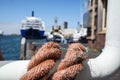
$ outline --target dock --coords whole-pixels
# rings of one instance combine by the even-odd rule
[[[119,71],[117,71],[111,75],[103,79],[104,78],[98,78],[92,80],[119,80],[120,78],[120,69],[117,70]],[[81,80],[79,79],[83,80],[87,80],[83,78],[88,77],[87,74],[89,74],[90,74],[89,71],[87,71],[86,72],[86,68],[83,68],[85,69],[81,72],[79,72],[81,73],[77,75],[75,79],[76,80]],[[90,58],[94,58],[98,56],[100,53],[95,51],[88,50],[88,60]],[[0,61],[0,67],[5,66],[3,65],[8,64],[14,62],[16,61]],[[60,44],[62,47],[64,45],[64,48],[63,47],[64,51],[63,53],[65,53],[66,48],[65,47],[67,47],[69,45]],[[60,57],[63,58],[63,55]],[[85,73],[87,72],[88,72],[88,73]],[[21,61],[21,60],[20,59],[20,61]],[[83,73],[84,73],[84,74],[83,75]]]
[[[21,41],[21,45],[20,58],[22,60],[27,60],[31,59],[31,58],[37,51],[42,45],[43,43],[44,45],[45,41],[42,41],[38,39],[28,39],[22,38]]]

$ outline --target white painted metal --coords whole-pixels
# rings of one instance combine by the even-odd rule
[[[101,55],[94,59],[90,59],[88,62],[89,67],[91,72],[91,76],[94,77],[103,77],[109,75],[114,72],[114,71],[120,67],[120,21],[119,23],[120,19],[120,4],[119,6],[120,0],[108,0],[108,5],[107,24],[106,40],[104,51],[103,49],[103,53],[102,51]]]
[[[22,75],[26,72],[27,68],[27,67],[29,60],[23,60],[25,61],[20,60],[22,61],[18,61],[7,64],[5,66],[1,67],[0,68],[0,80],[19,80]]]
[[[22,38],[21,43],[21,45],[25,45],[26,39],[24,38]]]

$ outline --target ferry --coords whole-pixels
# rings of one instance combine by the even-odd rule
[[[32,16],[31,17],[27,17],[26,19],[22,21],[21,32],[21,36],[27,39],[40,39],[45,38],[45,34],[44,36],[45,30],[45,24],[44,23],[40,18],[34,17],[34,11],[32,11]]]

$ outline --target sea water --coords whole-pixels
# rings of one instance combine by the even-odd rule
[[[3,58],[4,56],[4,60],[19,60],[20,58],[20,54],[21,50],[20,52],[21,48],[21,41],[22,37],[19,35],[3,35],[5,36],[0,36],[0,48],[2,52]],[[41,40],[37,40],[42,44],[39,45],[41,45],[46,42],[46,39],[39,39]]]
[[[6,35],[4,36],[0,36],[0,48],[2,52],[2,54],[5,60],[18,60],[20,55],[20,47],[21,43],[20,45],[21,40],[21,36],[16,35],[18,36],[14,35],[10,36],[12,35]]]

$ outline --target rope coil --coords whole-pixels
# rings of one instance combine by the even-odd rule
[[[74,43],[70,45],[69,45],[68,49],[64,58],[58,66],[57,71],[54,75],[53,74],[52,80],[73,80],[77,73],[83,69],[83,66],[82,61],[86,59],[87,57],[85,50],[85,49],[82,44],[78,43]]]
[[[27,68],[27,72],[19,79],[22,80],[73,80],[73,79],[77,73],[83,69],[83,66],[82,61],[86,59],[87,57],[84,46],[82,44],[78,43],[74,43],[70,45],[69,46],[69,47],[64,58],[59,64],[58,66],[58,61],[55,60],[58,60],[60,57],[62,52],[61,48],[57,43],[53,42],[47,42],[49,43],[45,43],[32,58],[29,63]],[[56,68],[54,68],[55,66],[55,64],[57,64]],[[54,69],[56,70],[52,71],[50,70]]]

